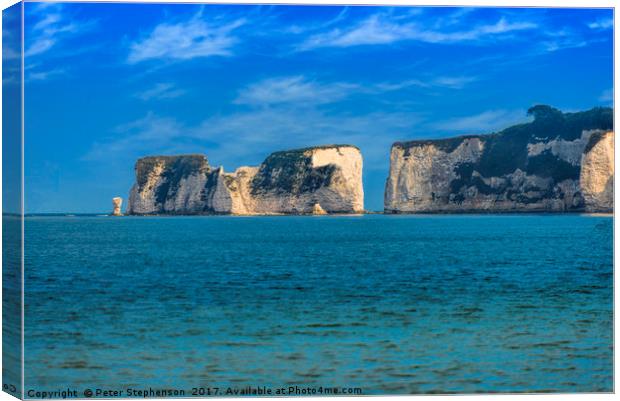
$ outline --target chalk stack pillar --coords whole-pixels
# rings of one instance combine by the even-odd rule
[[[120,197],[114,197],[112,200],[113,206],[113,210],[112,215],[115,216],[122,216],[121,210],[122,202],[122,198]]]

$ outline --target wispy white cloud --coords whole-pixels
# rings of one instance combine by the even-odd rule
[[[116,128],[107,139],[94,144],[83,159],[90,161],[118,158],[129,160],[147,154],[207,151],[210,160],[224,165],[230,170],[247,163],[259,163],[269,152],[290,148],[332,143],[351,143],[362,147],[365,153],[365,165],[371,168],[384,165],[395,133],[406,138],[421,120],[421,115],[412,112],[376,111],[361,114],[321,107],[323,99],[338,99],[334,89],[325,84],[292,77],[283,80],[291,84],[281,88],[275,82],[264,81],[241,92],[237,101],[242,107],[224,115],[215,114],[194,125],[186,125],[175,119],[150,113],[142,118]],[[289,101],[281,102],[276,100],[274,93],[279,93]],[[276,88],[274,92],[263,92],[260,86]],[[315,97],[310,99],[301,88],[309,90]],[[262,107],[265,103],[270,107]]]
[[[548,31],[544,33],[545,39],[541,42],[545,51],[552,52],[565,49],[585,47],[595,39],[586,40],[581,34],[571,29],[564,28],[552,31]]]
[[[613,27],[613,20],[612,18],[609,18],[605,19],[599,19],[599,20],[588,23],[588,27],[591,29],[598,30],[603,30],[612,29]]]
[[[25,64],[24,69],[24,77],[27,82],[44,81],[55,77],[67,75],[67,69],[63,67],[49,67],[43,62],[33,62]]]
[[[369,86],[369,92],[386,92],[397,91],[405,89],[412,87],[429,88],[433,85],[427,80],[415,79],[410,79],[397,82],[380,82],[373,85]]]
[[[475,81],[479,78],[475,77],[469,76],[459,76],[451,77],[445,76],[447,77],[439,77],[433,81],[433,85],[436,86],[448,88],[453,89],[461,89],[466,86],[466,85]]]
[[[401,90],[412,87],[426,88],[430,89],[434,88],[455,89],[461,89],[470,83],[477,81],[479,77],[471,76],[439,76],[422,79],[411,79],[398,82],[382,82],[367,86],[367,92],[375,93],[386,92]]]
[[[451,12],[446,15],[436,18],[432,25],[432,29],[443,29],[454,26],[464,23],[465,18],[479,10],[474,7],[463,7],[455,10],[456,11]]]
[[[27,36],[28,40],[24,54],[25,57],[29,57],[42,54],[48,51],[57,45],[60,40],[66,37],[84,32],[93,28],[97,22],[93,20],[83,21],[78,21],[74,18],[66,15],[62,4],[56,3],[38,3],[31,14],[38,18]]]
[[[403,40],[411,36],[411,26],[394,23],[385,20],[378,15],[374,15],[352,28],[346,30],[337,28],[325,33],[316,34],[308,38],[299,46],[299,50],[308,50],[323,47],[344,47],[362,45],[391,43],[399,40]]]
[[[479,25],[470,29],[446,31],[437,29],[424,27],[417,21],[412,22],[398,21],[380,14],[375,14],[355,25],[345,29],[337,28],[325,33],[321,33],[311,36],[298,46],[298,50],[308,50],[323,47],[346,47],[364,45],[388,44],[406,40],[430,43],[451,43],[479,41],[492,38],[512,32],[533,29],[537,27],[536,23],[525,21],[509,22],[504,16],[494,23]]]
[[[231,169],[248,160],[259,161],[272,151],[315,145],[335,143],[348,143],[358,145],[364,153],[366,168],[374,168],[385,165],[394,134],[408,136],[421,119],[420,115],[413,113],[378,111],[364,114],[332,113],[318,109],[301,109],[294,107],[279,107],[252,110],[209,119],[202,123],[195,132],[203,138],[217,138],[220,143],[212,159],[229,164]]]
[[[305,106],[313,106],[341,101],[354,94],[373,95],[402,90],[413,87],[428,88],[462,89],[466,84],[476,81],[477,77],[463,76],[450,77],[446,76],[424,79],[410,79],[397,82],[357,83],[337,81],[333,82],[324,82],[309,79],[302,75],[279,77],[266,79],[250,85],[242,89],[233,103],[238,104],[267,106],[280,104],[293,103],[300,107]]]
[[[575,48],[579,48],[587,46],[589,42],[585,40],[576,38],[564,38],[566,39],[554,40],[546,41],[542,43],[545,50],[549,52],[552,52],[565,49]]]
[[[497,131],[512,125],[528,121],[525,110],[488,110],[474,115],[450,119],[440,122],[432,124],[433,127],[439,130],[451,132],[461,133],[465,132],[478,134],[481,133]]]
[[[213,164],[224,164],[228,172],[243,164],[258,164],[268,153],[278,150],[332,143],[351,143],[360,147],[364,154],[366,169],[386,169],[390,145],[397,138],[412,138],[419,134],[420,126],[426,132],[430,129],[460,133],[467,131],[480,133],[492,131],[527,120],[525,110],[491,110],[475,115],[450,119],[440,123],[427,120],[423,114],[407,111],[401,112],[392,107],[364,113],[352,113],[342,108],[322,107],[328,100],[336,102],[342,100],[342,95],[337,88],[343,88],[342,83],[330,84],[298,76],[260,81],[241,90],[235,102],[242,106],[225,115],[215,114],[194,125],[187,125],[174,118],[149,113],[145,117],[118,127],[108,139],[94,144],[84,160],[107,160],[111,157],[121,157],[129,160],[148,154],[191,152],[206,152]],[[345,91],[352,93],[367,89],[355,84],[345,84]],[[381,89],[376,86],[371,90],[400,90],[405,86],[394,83],[391,88],[387,84]],[[457,78],[445,82],[453,86],[462,84]],[[420,82],[409,82],[410,86]]]
[[[170,147],[171,141],[180,135],[184,130],[182,125],[175,118],[161,117],[150,112],[142,118],[120,125],[111,133],[114,134],[106,140],[94,143],[89,151],[82,158],[82,160],[90,161],[97,160],[105,160],[106,158],[125,157],[131,157],[152,152],[160,152]],[[167,151],[173,151],[172,147]]]
[[[345,19],[349,11],[349,7],[343,7],[341,11],[333,18],[326,21],[319,22],[315,23],[308,23],[301,25],[297,24],[286,27],[284,30],[285,33],[297,34],[301,34],[309,32],[327,28],[334,25],[339,22]]]
[[[51,14],[46,15],[36,23],[34,24],[33,29],[36,31],[41,31],[47,29],[55,29],[54,27],[61,23],[61,16],[59,11]]]
[[[591,31],[585,30],[581,27],[575,24],[561,27],[550,28],[541,32],[541,38],[539,42],[542,46],[543,52],[554,52],[560,50],[586,47],[596,43],[600,43],[608,41],[612,39],[607,30],[613,28],[613,20],[609,18],[607,19],[600,19],[586,25],[591,29]]]
[[[608,38],[603,37],[593,38],[585,38],[579,35],[570,36],[560,37],[545,41],[541,42],[545,51],[549,52],[553,52],[566,49],[581,48],[589,46],[598,43],[607,42]]]
[[[241,88],[231,106],[238,106],[224,115],[216,114],[195,125],[187,125],[174,118],[149,113],[145,117],[116,128],[110,137],[94,144],[83,159],[92,161],[115,157],[121,157],[129,160],[145,154],[207,151],[211,160],[225,164],[229,170],[243,163],[260,162],[269,152],[290,148],[331,143],[351,143],[361,147],[365,156],[365,165],[369,168],[384,168],[391,143],[397,138],[409,138],[424,119],[420,113],[399,110],[394,104],[385,107],[383,93],[415,88],[424,88],[453,90],[461,88],[477,78],[468,76],[445,76],[414,78],[402,81],[366,82],[327,81],[299,75],[261,79]],[[331,104],[345,101],[354,95],[363,97],[382,106],[368,112],[352,112],[348,109]],[[151,99],[176,95],[179,89],[171,83],[160,83],[135,96],[145,99]]]
[[[33,56],[45,52],[53,47],[56,43],[56,39],[54,38],[42,36],[32,43],[25,52],[25,57]]]
[[[46,80],[54,76],[63,75],[66,73],[65,69],[59,68],[43,71],[35,71],[29,72],[25,77],[27,81],[39,81]]]
[[[185,126],[173,118],[149,114],[145,117],[117,128],[109,140],[95,143],[82,160],[96,161],[120,158],[131,160],[147,154],[168,154],[205,151],[214,164],[223,164],[228,171],[249,163],[258,163],[272,151],[332,143],[352,143],[364,150],[365,166],[369,168],[384,167],[394,134],[407,137],[421,119],[417,113],[375,112],[361,115],[333,114],[316,109],[301,110],[295,107],[278,106],[273,108],[252,109],[223,116],[213,116],[194,126]]]
[[[301,105],[311,105],[329,103],[343,99],[350,94],[352,90],[358,89],[359,85],[342,82],[337,82],[328,84],[310,80],[302,76],[292,76],[288,77],[270,78],[248,86],[241,91],[234,103],[239,104],[262,105],[269,105],[295,102]]]
[[[186,91],[177,87],[172,83],[158,83],[150,88],[142,92],[136,94],[135,96],[145,101],[153,99],[170,99],[177,98],[185,94]]]
[[[198,57],[231,56],[234,45],[238,42],[238,38],[233,35],[233,31],[246,23],[242,18],[231,21],[225,21],[221,19],[213,19],[209,22],[205,21],[201,11],[188,20],[175,23],[162,23],[158,25],[146,36],[131,43],[127,62],[133,64],[153,59],[184,60],[192,59]]]

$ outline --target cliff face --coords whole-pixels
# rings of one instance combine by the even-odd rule
[[[446,139],[394,143],[391,150],[390,170],[385,193],[385,211],[393,213],[428,212],[454,212],[579,211],[608,212],[613,210],[613,114],[610,108],[600,108],[578,113],[563,113],[547,106],[537,106],[529,110],[534,117],[532,122],[511,127],[495,134],[466,136]]]
[[[362,158],[358,148],[346,145],[333,145],[272,153],[259,167],[241,167],[232,173],[225,173],[222,167],[212,168],[203,155],[165,156],[145,157],[136,162],[136,182],[130,192],[127,214],[277,214],[312,213],[317,204],[328,213],[347,213],[363,211]]]
[[[173,213],[178,210],[183,210],[187,213],[198,213],[211,206],[206,204],[211,187],[206,184],[213,181],[213,174],[206,157],[199,155],[185,155],[181,156],[159,156],[140,158],[135,165],[136,181],[130,192],[127,208],[127,214],[142,214]]]
[[[613,132],[598,132],[590,136],[590,140],[582,157],[581,162],[580,180],[581,190],[585,203],[585,210],[589,212],[604,211],[613,211],[614,162],[614,136]]]

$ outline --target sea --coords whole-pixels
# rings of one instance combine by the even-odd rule
[[[226,391],[272,391],[271,395],[604,392],[613,392],[613,220],[611,216],[562,214],[554,215],[440,215],[120,217],[96,216],[31,216],[25,218],[25,395],[30,399],[36,392],[75,389],[79,395],[98,397],[97,390],[121,391],[121,397],[131,390],[162,391],[163,396],[233,395]]]

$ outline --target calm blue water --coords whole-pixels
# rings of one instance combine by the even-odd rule
[[[612,391],[612,315],[613,309],[612,218],[574,215],[450,216],[391,216],[371,215],[354,217],[31,217],[26,220],[26,320],[25,325],[26,389],[162,387],[166,388],[270,386],[342,386],[362,388],[364,394],[392,393],[471,392]]]

